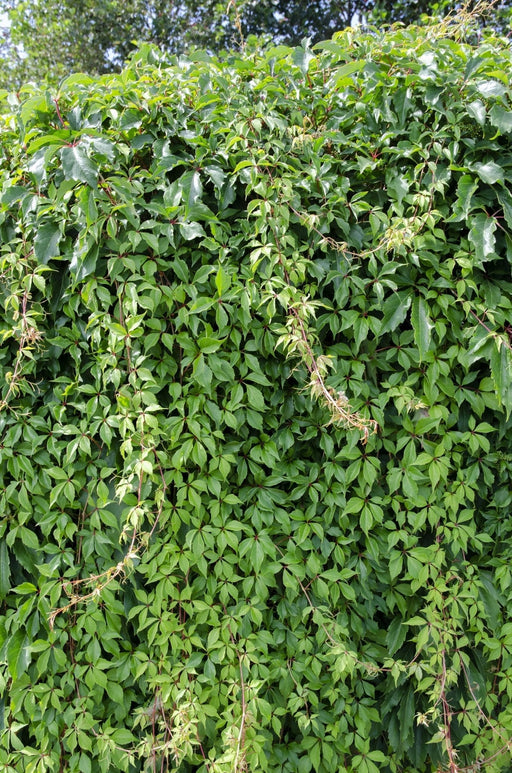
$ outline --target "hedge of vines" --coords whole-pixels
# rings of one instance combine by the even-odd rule
[[[243,53],[220,61],[203,54],[166,63],[154,49],[142,48],[121,74],[97,79],[71,75],[56,92],[24,92],[7,98],[0,137],[1,324],[0,483],[0,770],[32,773],[128,771],[342,773],[509,770],[512,723],[511,523],[512,293],[512,124],[511,51],[505,39],[471,41],[470,30],[445,22],[443,26],[364,33],[350,29],[317,46]]]

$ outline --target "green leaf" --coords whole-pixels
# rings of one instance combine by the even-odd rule
[[[212,353],[218,350],[223,344],[223,340],[218,339],[214,339],[207,336],[203,336],[198,339],[198,345],[200,349],[203,353]]]
[[[78,244],[73,252],[72,259],[70,263],[70,271],[74,278],[78,283],[95,272],[96,268],[99,251],[99,245],[85,241]]]
[[[433,325],[428,314],[428,306],[422,296],[416,296],[413,301],[411,311],[411,320],[414,333],[414,339],[419,352],[419,356],[420,362],[424,360],[425,356],[430,349],[431,339],[431,333]]]
[[[504,171],[502,167],[494,162],[489,161],[484,163],[477,162],[471,167],[485,183],[492,185],[499,181],[504,181]]]
[[[266,408],[263,396],[260,390],[253,386],[247,383],[246,388],[249,406],[254,409],[258,411],[265,411],[265,407]]]
[[[480,93],[486,98],[499,96],[504,96],[507,90],[503,84],[496,80],[488,80],[486,81],[482,81],[477,84],[477,88]]]
[[[210,387],[212,379],[212,372],[206,363],[203,354],[200,354],[194,361],[193,372],[193,376],[196,381],[206,389]]]
[[[122,728],[118,728],[113,732],[112,737],[116,743],[122,746],[129,746],[136,743],[137,739],[135,737],[128,729]]]
[[[402,645],[405,640],[407,632],[407,629],[400,618],[395,618],[390,625],[386,633],[386,645],[391,656],[395,654]]]
[[[382,751],[377,750],[369,752],[368,757],[375,762],[386,763],[388,762],[388,758]]]
[[[367,536],[372,526],[374,521],[372,512],[369,507],[365,506],[362,511],[359,522],[362,530]]]
[[[203,189],[199,172],[195,171],[188,171],[181,176],[178,181],[178,187],[182,193],[183,201],[185,205],[185,212],[188,213],[189,209],[201,199]]]
[[[398,708],[398,718],[400,723],[402,748],[406,748],[412,743],[413,735],[413,727],[415,710],[414,691],[411,684],[405,691],[405,696],[403,690],[401,691],[399,707]]]
[[[512,353],[510,350],[508,342],[503,338],[498,337],[494,340],[491,352],[491,372],[499,404],[505,408],[508,418],[512,410]]]
[[[307,48],[297,48],[294,50],[292,59],[294,64],[298,67],[304,75],[308,72],[311,62],[316,58],[314,53],[310,49],[306,47]]]
[[[73,73],[64,79],[61,84],[61,89],[69,88],[75,85],[81,85],[88,86],[94,82],[92,77],[84,73]]]
[[[231,279],[229,274],[227,274],[221,264],[218,269],[215,280],[215,284],[219,297],[227,290],[228,290],[231,284]]]
[[[91,137],[89,140],[89,146],[93,151],[111,162],[115,159],[116,152],[115,144],[103,137]]]
[[[475,119],[479,125],[483,126],[485,124],[486,116],[486,112],[485,107],[481,100],[475,100],[468,104],[466,109],[469,115]]]
[[[22,595],[29,594],[37,593],[37,587],[32,583],[28,582],[24,582],[14,588],[14,592]]]
[[[484,673],[481,673],[471,661],[467,667],[467,676],[468,686],[470,689],[473,697],[480,703],[484,701],[488,693],[488,687],[486,678]]]
[[[80,755],[79,770],[83,773],[91,773],[92,769],[91,757],[83,752],[82,751]]]
[[[497,196],[500,203],[502,207],[505,220],[508,228],[512,230],[512,194],[506,189],[502,189],[497,192]]]
[[[471,207],[471,203],[474,195],[478,188],[478,182],[470,175],[463,175],[459,180],[457,186],[457,195],[456,206],[459,211],[460,208],[460,215],[455,219],[459,220],[468,217]]]
[[[38,228],[34,244],[34,249],[36,257],[41,264],[47,265],[50,260],[59,256],[60,252],[59,245],[62,235],[60,226],[53,223],[46,223]]]
[[[492,106],[492,107],[489,113],[490,120],[493,126],[496,126],[502,133],[507,133],[512,131],[512,111],[507,110],[500,105],[496,104]]]
[[[0,539],[0,599],[4,599],[11,587],[10,580],[10,562],[8,548],[5,539]]]
[[[7,646],[7,663],[9,671],[15,682],[26,670],[30,661],[29,650],[29,641],[24,629],[20,628],[9,638]]]
[[[6,191],[2,193],[1,198],[1,203],[6,205],[10,205],[15,202],[23,199],[27,196],[29,192],[26,187],[21,186],[13,185],[8,187]]]
[[[478,590],[479,596],[484,606],[486,617],[494,630],[497,628],[499,620],[500,610],[500,606],[498,602],[500,595],[492,580],[492,575],[487,572],[480,572],[480,582],[481,584]]]
[[[88,158],[84,149],[81,145],[73,145],[73,146],[62,148],[60,153],[62,162],[62,166],[66,179],[86,183],[91,187],[96,187],[98,176],[98,169],[94,163]]]
[[[390,169],[386,176],[386,181],[387,189],[395,200],[400,204],[409,191],[410,184],[405,175],[396,172]]]
[[[381,323],[380,334],[382,335],[387,332],[393,332],[405,319],[412,300],[410,293],[402,292],[398,292],[391,295],[385,302],[383,308],[383,316]]]
[[[334,69],[332,76],[335,84],[338,89],[341,86],[347,85],[351,80],[349,76],[362,70],[366,64],[365,60],[357,60],[352,62],[348,62]]]
[[[197,238],[201,238],[207,235],[206,234],[201,224],[199,223],[193,222],[191,223],[180,223],[179,229],[182,235],[187,241]]]
[[[469,234],[469,239],[474,249],[477,265],[480,265],[494,255],[495,243],[496,242],[495,233],[497,226],[496,218],[481,212],[472,216],[470,220],[471,226]]]

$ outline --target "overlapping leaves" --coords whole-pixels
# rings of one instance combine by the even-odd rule
[[[497,39],[473,47],[441,28],[365,35],[348,31],[312,51],[283,49],[219,62],[204,55],[167,64],[152,49],[142,50],[122,74],[95,82],[73,78],[52,97],[36,95],[4,118],[2,152],[3,391],[0,458],[2,508],[0,562],[3,720],[2,761],[15,770],[298,771],[424,771],[488,759],[487,770],[507,764],[509,663],[510,525],[510,259],[509,48]],[[319,374],[331,401],[380,426],[378,435],[338,426],[315,393]]]

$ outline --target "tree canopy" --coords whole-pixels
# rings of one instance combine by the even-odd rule
[[[406,23],[418,21],[422,14],[445,14],[457,5],[448,1],[432,2],[417,0],[410,2],[383,0],[322,0],[312,3],[307,0],[239,0],[233,1],[205,0],[200,3],[193,0],[31,0],[0,0],[0,8],[9,20],[5,30],[0,62],[0,84],[8,88],[17,88],[27,80],[57,82],[72,72],[84,72],[94,75],[118,70],[138,42],[149,42],[169,53],[181,53],[197,45],[211,52],[236,48],[241,42],[241,37],[257,36],[263,41],[295,45],[308,36],[313,43],[329,38],[335,30],[349,26],[354,19],[382,24],[398,21]],[[497,5],[486,21],[494,26],[502,24],[511,3],[507,0]]]

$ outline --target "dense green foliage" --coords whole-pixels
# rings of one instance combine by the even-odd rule
[[[466,44],[464,28],[440,26],[367,35],[348,30],[314,50],[274,48],[263,56],[181,59],[167,65],[152,48],[143,48],[122,73],[97,80],[73,75],[56,92],[26,93],[2,119],[0,182],[2,336],[0,428],[0,768],[17,773],[139,771],[374,773],[509,769],[508,740],[512,731],[511,518],[512,455],[510,450],[512,263],[511,50],[505,39]]]
[[[167,52],[177,54],[197,45],[212,51],[236,49],[250,36],[257,36],[262,41],[298,46],[306,36],[315,42],[330,38],[334,31],[347,27],[356,20],[363,23],[417,22],[423,14],[447,14],[462,5],[452,0],[343,0],[257,0],[102,0],[0,0],[0,11],[5,19],[4,38],[0,45],[0,87],[17,88],[29,80],[57,85],[64,77],[76,71],[95,75],[118,70],[139,41],[155,44]],[[511,0],[493,0],[493,9],[483,14],[481,21],[495,29],[507,29]],[[468,6],[483,6],[475,0]]]

